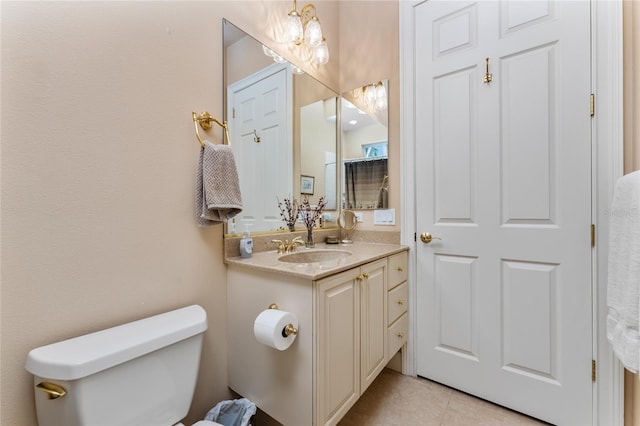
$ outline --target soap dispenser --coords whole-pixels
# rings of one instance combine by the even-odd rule
[[[253,241],[250,235],[249,230],[249,225],[246,225],[245,230],[242,237],[240,241],[240,254],[242,258],[249,258],[252,256],[253,246]]]

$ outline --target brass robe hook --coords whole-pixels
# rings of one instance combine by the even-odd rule
[[[490,83],[492,80],[492,74],[489,73],[489,59],[487,56],[486,61],[486,71],[483,78],[483,83]]]
[[[260,135],[259,137],[255,128],[253,133],[254,135],[254,142],[256,143],[260,143],[261,141]]]

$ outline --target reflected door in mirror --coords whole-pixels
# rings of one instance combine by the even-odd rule
[[[282,226],[278,207],[274,194],[291,194],[292,155],[286,155],[292,151],[292,143],[287,121],[288,116],[285,106],[291,104],[291,76],[286,66],[275,64],[229,86],[228,93],[228,103],[231,108],[230,129],[233,149],[238,167],[242,172],[239,177],[244,207],[242,213],[235,219],[239,230],[244,230],[246,225],[250,225],[252,230],[274,230]]]

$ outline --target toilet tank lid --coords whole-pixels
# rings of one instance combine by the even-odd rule
[[[115,327],[51,344],[31,350],[27,356],[26,368],[30,373],[43,378],[63,380],[74,380],[85,377],[201,333],[207,329],[207,318],[205,310],[197,304]]]

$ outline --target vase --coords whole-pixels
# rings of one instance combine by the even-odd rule
[[[305,247],[307,248],[311,248],[315,247],[315,244],[313,238],[313,228],[309,227],[308,229],[307,227],[307,240],[305,243]]]

